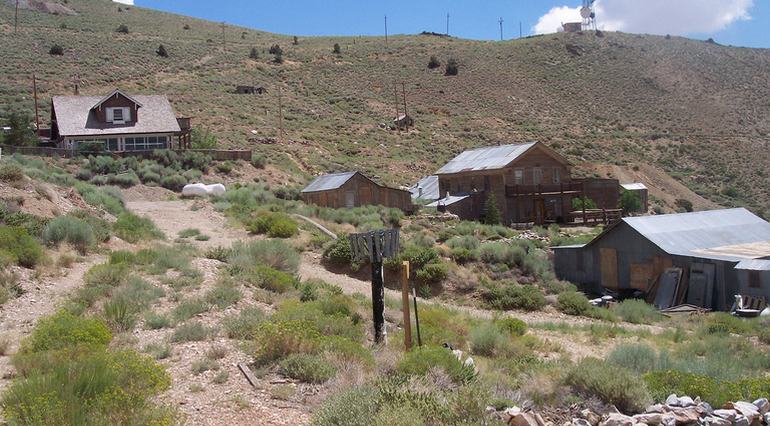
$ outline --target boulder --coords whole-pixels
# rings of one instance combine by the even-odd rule
[[[585,419],[581,418],[573,418],[571,424],[571,426],[595,426],[590,423]]]
[[[711,414],[712,416],[721,418],[726,420],[732,423],[735,419],[737,417],[737,413],[736,410],[730,409],[718,409],[713,411]]]
[[[601,416],[589,409],[585,409],[580,412],[581,417],[587,421],[591,426],[595,426],[598,425],[601,420]]]
[[[633,416],[634,422],[649,425],[660,425],[663,419],[663,415],[660,413],[647,413],[643,414],[638,414]]]
[[[530,413],[519,413],[511,418],[508,423],[509,425],[514,426],[539,426],[537,421],[534,415]]]
[[[677,409],[672,411],[676,425],[688,425],[692,424],[697,423],[700,418],[700,414],[695,406],[689,406],[691,407]]]
[[[762,398],[754,401],[753,403],[757,408],[760,414],[764,416],[766,413],[770,412],[770,400],[769,402],[767,398]]]
[[[753,424],[755,420],[761,419],[759,409],[752,403],[747,402],[743,401],[739,401],[732,404],[733,408],[739,413],[745,417],[749,424]]]
[[[765,424],[770,425],[770,413],[767,413],[763,415],[763,419]]]
[[[665,404],[671,406],[680,406],[679,398],[678,398],[676,394],[670,394],[666,399]]]
[[[635,423],[633,418],[619,413],[610,413],[598,426],[633,426]]]
[[[648,413],[663,413],[671,410],[668,407],[661,404],[655,404],[648,407],[645,412]]]
[[[733,422],[733,426],[749,426],[749,422],[747,418],[746,417],[742,415],[738,415]]]
[[[708,416],[703,419],[703,424],[711,426],[732,426],[732,422],[722,418],[714,416]]]
[[[679,405],[682,407],[688,407],[696,405],[695,401],[691,398],[688,396],[683,396],[679,398]]]

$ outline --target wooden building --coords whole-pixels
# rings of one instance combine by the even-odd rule
[[[173,148],[174,138],[189,140],[190,119],[178,120],[167,98],[160,95],[141,95],[131,96],[117,89],[106,96],[56,96],[52,97],[50,143],[60,148],[76,150],[83,144],[102,144],[105,151],[140,151]]]
[[[528,143],[481,148],[465,151],[457,156],[436,172],[439,180],[439,194],[443,197],[430,205],[451,212],[467,220],[477,220],[483,218],[486,201],[493,193],[505,225],[530,223],[539,224],[572,222],[575,218],[572,209],[572,199],[588,196],[602,209],[611,210],[613,215],[617,215],[618,183],[613,179],[572,179],[571,174],[571,164],[562,156],[541,142]],[[582,217],[596,212],[587,212]],[[602,217],[606,219],[606,210]]]
[[[330,208],[350,208],[368,205],[381,205],[387,207],[398,208],[407,213],[414,213],[415,207],[411,200],[411,195],[410,191],[383,186],[359,172],[345,172],[323,175],[316,178],[301,191],[301,197],[304,202]]]
[[[664,300],[667,306],[686,303],[710,309],[727,310],[732,306],[735,295],[751,296],[770,300],[770,224],[743,208],[737,208],[687,213],[647,216],[627,217],[608,227],[588,244],[554,247],[554,264],[556,277],[599,290],[603,288],[618,292],[640,291],[651,295],[648,301]],[[676,285],[666,287],[667,277],[673,272],[676,276]]]
[[[582,23],[580,22],[570,22],[566,23],[563,23],[562,26],[563,31],[573,33],[582,31]]]
[[[627,184],[620,184],[623,190],[632,192],[639,198],[640,202],[640,206],[639,211],[633,213],[646,213],[649,211],[648,188],[642,183],[629,183]]]

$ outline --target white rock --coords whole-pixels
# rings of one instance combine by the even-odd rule
[[[718,417],[727,420],[731,422],[733,422],[737,416],[737,414],[736,410],[730,409],[718,409],[711,412],[712,416]]]
[[[673,406],[679,406],[680,404],[679,399],[676,394],[672,394],[667,397],[667,398],[665,402],[666,405]]]
[[[734,408],[741,414],[746,417],[746,418],[749,423],[753,423],[754,419],[759,418],[760,413],[757,407],[752,403],[741,401],[737,402],[733,403]]]
[[[754,401],[753,404],[754,405],[758,408],[759,412],[763,415],[769,412],[770,412],[770,400],[769,402],[767,398],[762,398]]]
[[[645,412],[648,413],[663,413],[669,410],[666,410],[666,407],[661,404],[655,404],[648,407]]]
[[[662,423],[662,418],[663,418],[662,414],[658,413],[647,413],[643,414],[638,414],[633,416],[634,422],[649,425],[658,425]]]
[[[688,407],[696,405],[693,399],[688,396],[683,396],[679,398],[679,405],[682,407]]]
[[[749,422],[747,418],[746,417],[742,415],[738,415],[734,421],[733,422],[733,426],[749,426]]]
[[[709,416],[703,419],[703,423],[704,425],[713,426],[732,426],[732,422],[722,418],[713,416]]]
[[[632,417],[627,416],[619,413],[612,413],[605,417],[607,418],[598,425],[603,426],[633,426],[635,423]]]
[[[763,415],[764,423],[766,424],[770,424],[770,413],[767,413]]]

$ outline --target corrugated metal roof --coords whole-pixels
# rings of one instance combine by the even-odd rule
[[[138,120],[132,124],[120,124],[102,123],[96,120],[96,116],[92,111],[92,107],[104,99],[98,96],[52,96],[52,102],[56,117],[60,136],[95,136],[127,134],[175,133],[180,131],[176,116],[167,98],[161,95],[138,95],[131,98],[141,103],[138,114]]]
[[[409,188],[411,194],[413,199],[432,200],[436,200],[440,198],[438,176],[434,175],[424,177],[418,181],[418,183]],[[420,188],[422,188],[422,191],[420,195]]]
[[[735,269],[744,270],[770,271],[770,260],[762,259],[750,259],[740,261],[735,267]]]
[[[725,260],[737,260],[770,256],[770,246],[759,245],[750,254],[718,249],[733,246],[770,241],[770,224],[743,208],[736,208],[686,213],[623,218],[623,221],[667,253],[677,255],[702,257]]]
[[[354,176],[357,172],[343,172],[341,173],[329,174],[318,176],[305,187],[301,192],[305,193],[323,191],[336,189],[345,184],[348,180]]]
[[[642,183],[628,183],[626,184],[621,184],[621,187],[627,190],[644,190],[648,188]]]
[[[427,207],[438,207],[438,205],[442,205],[447,206],[463,200],[469,197],[468,195],[458,196],[452,196],[450,195],[427,205]]]
[[[469,171],[491,170],[498,169],[505,167],[536,144],[538,142],[528,142],[530,143],[506,145],[480,148],[465,151],[455,157],[436,172],[436,174],[448,174]]]

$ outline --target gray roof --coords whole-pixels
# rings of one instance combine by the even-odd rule
[[[426,207],[437,207],[440,205],[448,206],[463,200],[469,197],[468,195],[457,196],[453,196],[449,195],[451,196],[445,197],[427,205]]]
[[[344,172],[332,174],[322,175],[317,177],[312,181],[301,191],[302,193],[323,191],[336,189],[345,184],[348,180],[354,176],[357,172]]]
[[[686,213],[623,218],[622,222],[630,226],[668,254],[724,260],[737,260],[770,256],[770,224],[743,208],[734,208]]]
[[[436,200],[440,198],[438,176],[434,175],[424,177],[418,181],[418,183],[409,188],[411,194],[413,199],[432,200]],[[419,188],[422,188],[422,195],[420,195]]]
[[[479,148],[465,151],[455,157],[437,171],[436,174],[449,174],[470,171],[493,170],[502,168],[506,166],[537,144],[537,142],[530,142],[528,143]]]
[[[621,188],[628,190],[644,190],[648,188],[642,183],[628,183],[626,184],[621,184]]]
[[[167,98],[161,95],[138,95],[130,97],[141,104],[138,114],[138,119],[135,123],[124,125],[98,122],[92,110],[93,106],[103,101],[104,97],[98,96],[53,96],[52,101],[60,136],[99,136],[127,134],[175,133],[180,131],[175,114]]]
[[[770,271],[770,259],[749,259],[740,261],[735,267],[735,269],[744,270]]]

